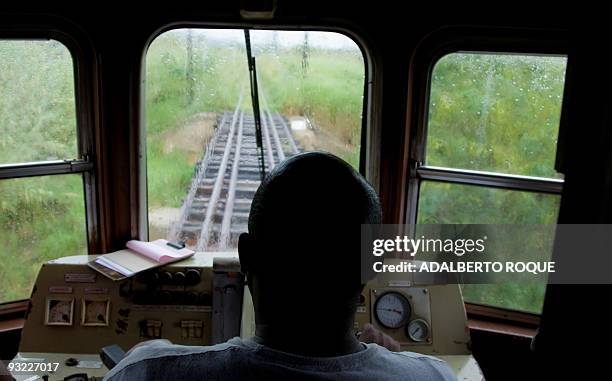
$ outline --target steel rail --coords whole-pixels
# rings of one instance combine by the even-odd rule
[[[239,124],[234,156],[230,181],[227,195],[221,229],[221,233],[218,241],[220,250],[221,249],[227,248],[229,243],[230,238],[231,224],[234,207],[235,197],[237,184],[238,172],[241,158],[242,142],[243,131],[244,113],[241,113]]]
[[[179,218],[170,228],[169,237],[173,238],[177,241],[180,239],[181,227],[185,224],[189,210],[192,204],[199,186],[203,178],[209,163],[211,162],[210,158],[218,137],[218,134],[213,134],[211,141],[207,143],[204,154],[197,168],[188,193],[181,207],[179,214]],[[220,129],[225,124],[227,117],[226,113],[224,113],[218,125]]]
[[[274,168],[275,164],[274,155],[272,150],[272,146],[270,140],[268,125],[266,121],[266,118],[262,118],[262,132],[267,155],[268,157],[268,163],[267,172],[268,172]]]
[[[212,219],[216,210],[216,206],[223,187],[223,183],[228,162],[231,151],[233,137],[235,130],[238,117],[239,109],[241,105],[243,96],[243,91],[241,91],[237,105],[233,115],[223,155],[217,174],[211,195],[206,208],[206,214],[202,225],[199,239],[196,247],[196,251],[203,251],[208,243]]]
[[[293,152],[293,154],[297,154],[300,152],[290,131],[282,115],[281,115],[277,113],[277,116],[280,121],[282,127],[285,134]]]
[[[280,162],[285,160],[285,155],[283,147],[281,142],[273,119],[271,115],[270,109],[268,105],[267,98],[262,88],[261,95],[264,106],[264,116],[263,120],[265,124],[266,116],[270,125],[272,130],[272,136],[274,140],[277,150],[277,155]]]
[[[269,110],[269,109],[263,112],[266,114],[269,121],[269,125],[271,126],[272,132],[272,136],[276,146],[277,150],[277,154],[279,162],[280,162],[284,161],[286,157],[285,155],[283,146],[280,140],[276,126]]]
[[[255,117],[241,110],[242,102],[242,94],[233,112],[224,113],[192,180],[192,185],[181,208],[179,221],[170,231],[176,230],[176,239],[183,239],[198,251],[209,250],[227,250],[233,248],[237,232],[244,230],[248,220],[248,211],[251,199],[261,179],[253,171],[260,173],[260,147],[265,148],[264,156],[267,162],[267,170],[271,170],[278,162],[300,151],[283,117],[271,111],[262,90],[260,94],[262,101],[262,114],[259,138],[263,144],[257,145],[257,129]]]
[[[277,117],[281,120],[281,125],[293,152],[294,155],[300,152],[291,133],[283,118],[276,112]],[[264,105],[264,109],[267,110],[268,118],[271,125],[275,126],[276,124],[273,117],[268,104],[263,87],[261,91],[261,95]],[[278,134],[275,127],[274,132],[274,136],[277,143],[279,147],[282,147]],[[280,150],[282,157],[281,161],[285,159],[285,154],[283,149]]]

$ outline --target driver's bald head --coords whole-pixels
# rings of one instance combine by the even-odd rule
[[[376,224],[381,222],[381,209],[377,194],[369,183],[347,163],[334,155],[322,152],[308,152],[291,157],[274,168],[260,185],[253,200],[249,220],[249,233],[258,250],[257,259],[252,258],[251,267],[254,271],[267,273],[274,271],[276,277],[281,272],[290,272],[292,280],[301,281],[315,274],[319,277],[343,278],[343,284],[354,286],[360,284],[360,228],[362,224]]]

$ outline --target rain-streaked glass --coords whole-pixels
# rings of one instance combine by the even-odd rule
[[[417,223],[424,224],[537,224],[542,225],[555,224],[557,220],[560,196],[554,195],[476,186],[426,181],[422,181],[420,190]]]
[[[198,172],[211,157],[219,160],[224,151],[213,152],[209,145],[219,133],[223,115],[231,119],[236,108],[252,121],[252,108],[244,31],[225,29],[177,29],[162,34],[151,43],[146,56],[146,125],[149,238],[177,239],[186,220],[193,226],[201,223],[214,178],[202,180],[206,185],[192,193]],[[266,112],[281,117],[300,151],[323,150],[336,154],[357,168],[359,164],[365,67],[361,51],[354,41],[342,34],[329,32],[279,31],[250,30],[252,53],[256,60],[262,118],[269,122]],[[252,193],[239,192],[237,198],[243,210],[232,218],[232,232],[245,228],[236,221],[245,217]],[[224,213],[227,190],[227,184],[219,197],[218,210],[211,230],[216,235]],[[186,211],[195,199],[203,207],[193,213]],[[229,160],[226,182],[230,179],[233,150]],[[195,247],[196,236],[186,242]],[[235,249],[231,243],[226,249]],[[237,104],[242,91],[242,101]]]
[[[78,157],[76,125],[73,60],[70,51],[60,42],[52,40],[0,40],[0,164],[5,164],[53,160],[74,159]]]
[[[71,255],[87,254],[86,226],[82,176],[77,174],[61,175],[0,180],[0,303],[8,301],[29,298],[34,281],[42,263],[48,260]]]
[[[561,196],[466,185],[424,181],[421,185],[418,208],[418,224],[498,224],[543,225],[556,224]],[[474,284],[462,285],[463,296],[465,301],[473,303],[492,305],[517,310],[540,313],[543,305],[545,284]],[[551,256],[552,247],[546,250]]]
[[[426,165],[552,178],[561,177],[554,169],[566,67],[567,57],[508,54],[454,53],[442,57],[434,66],[431,77],[426,154]]]

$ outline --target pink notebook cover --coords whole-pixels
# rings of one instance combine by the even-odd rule
[[[152,242],[146,242],[134,240],[129,241],[126,245],[127,249],[99,256],[87,264],[93,269],[114,280],[121,280],[147,270],[185,259],[193,255],[195,251],[185,248],[178,249],[169,245],[167,240],[160,239]]]

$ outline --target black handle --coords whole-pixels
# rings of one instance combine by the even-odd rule
[[[110,370],[116,366],[125,356],[125,352],[122,348],[117,345],[111,345],[102,348],[100,352],[100,357],[105,366]]]

